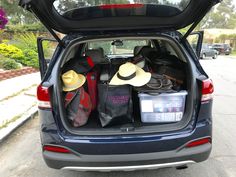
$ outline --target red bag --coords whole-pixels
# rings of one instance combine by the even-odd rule
[[[92,105],[90,97],[83,87],[81,87],[76,90],[76,91],[69,92],[67,93],[65,98],[66,114],[67,118],[71,120],[74,127],[77,127],[85,125],[87,123],[90,113],[91,113]]]
[[[98,77],[97,72],[88,72],[86,76],[88,88],[88,92],[90,96],[92,104],[92,110],[94,110],[97,106],[97,91],[98,93],[97,88],[97,79]]]

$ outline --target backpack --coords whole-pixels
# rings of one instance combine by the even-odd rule
[[[81,87],[77,89],[77,90],[69,92],[66,93],[65,99],[66,115],[68,119],[72,121],[72,126],[75,127],[79,127],[84,125],[87,123],[90,113],[91,113],[92,105],[90,97],[83,87]]]

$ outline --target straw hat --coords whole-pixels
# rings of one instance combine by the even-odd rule
[[[128,62],[120,66],[118,72],[114,75],[109,84],[112,85],[124,85],[128,84],[133,86],[138,87],[142,86],[146,84],[150,81],[151,77],[151,73],[145,71],[139,67],[133,64],[133,63]]]
[[[62,75],[63,87],[63,91],[67,91],[66,92],[74,90],[80,87],[84,84],[86,80],[85,76],[81,74],[77,74],[75,71],[71,70],[68,71]]]

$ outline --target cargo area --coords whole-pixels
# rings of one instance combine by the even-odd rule
[[[140,133],[163,132],[179,129],[187,124],[191,119],[191,115],[193,111],[193,107],[190,103],[192,98],[191,91],[191,85],[193,78],[191,65],[176,44],[169,39],[162,38],[158,39],[144,38],[136,39],[138,38],[128,38],[93,40],[77,44],[71,49],[61,63],[61,66],[59,78],[60,82],[59,89],[61,93],[61,103],[62,111],[60,115],[64,126],[73,133],[88,135],[92,134],[103,135],[129,133]],[[72,70],[85,76],[86,80],[83,86],[84,91],[90,96],[91,112],[89,112],[87,122],[81,126],[75,126],[72,119],[68,116],[68,109],[65,103],[67,99],[68,93],[63,90],[63,74]],[[134,80],[135,78],[119,76],[123,65],[128,65],[126,63],[140,67],[144,73],[148,74],[152,77],[145,83],[137,78],[135,84],[129,83],[129,79]],[[94,82],[92,87],[96,90],[91,90],[89,82]],[[129,72],[129,67],[122,72]],[[114,77],[119,80],[113,83]],[[123,80],[125,82],[120,85],[119,81]],[[87,81],[91,78],[96,81]],[[133,77],[138,77],[137,71],[135,76]],[[133,86],[136,84],[142,86]]]

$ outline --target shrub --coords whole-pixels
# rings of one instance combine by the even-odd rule
[[[40,67],[39,66],[38,60],[38,56],[37,52],[36,52],[33,50],[29,49],[25,49],[23,52],[24,54],[24,58],[19,61],[21,63],[26,66],[30,66],[36,68]]]
[[[24,65],[33,67],[37,68],[40,66],[38,66],[37,41],[38,34],[37,34],[30,32],[28,33],[27,33],[19,35],[15,35],[14,38],[15,42],[14,45],[23,51],[24,55],[24,59],[18,62],[20,62]],[[43,44],[43,48],[44,54],[45,56],[49,54],[50,54],[50,44],[48,41],[44,41]]]
[[[9,41],[10,40],[4,39],[3,38],[2,43],[3,43],[7,44]]]
[[[28,49],[33,50],[36,52],[37,52],[37,40],[38,34],[35,34],[31,32],[29,33],[27,33],[18,35],[14,35],[14,41],[15,41],[14,45],[18,48],[22,50]]]
[[[21,65],[14,60],[12,59],[8,59],[4,58],[0,60],[0,68],[7,69],[5,70],[17,69],[21,68]]]
[[[28,49],[33,50],[36,52],[38,52],[37,49],[37,39],[39,35],[31,32],[27,33],[24,33],[19,35],[15,35],[14,37],[14,41],[15,41],[14,45],[23,51],[24,50]],[[48,41],[44,41],[43,44],[44,53],[45,55],[49,53],[50,51],[49,43]]]
[[[20,63],[25,66],[30,66],[36,68],[38,68],[38,56],[37,52],[31,49],[24,49],[23,51],[20,49],[12,45],[2,44],[0,44],[0,55],[1,55],[7,58],[14,59],[16,63]],[[3,68],[5,69],[4,66]]]
[[[0,54],[5,57],[17,60],[21,60],[24,56],[24,55],[21,49],[18,48],[12,45],[8,45],[3,43],[1,44],[0,45]]]
[[[29,31],[33,32],[31,31],[37,32],[35,31],[40,32],[47,32],[46,28],[40,23],[35,23],[31,24],[23,24],[25,25],[18,24],[10,25],[10,24],[6,26],[6,28],[8,31],[19,32],[31,32]]]

